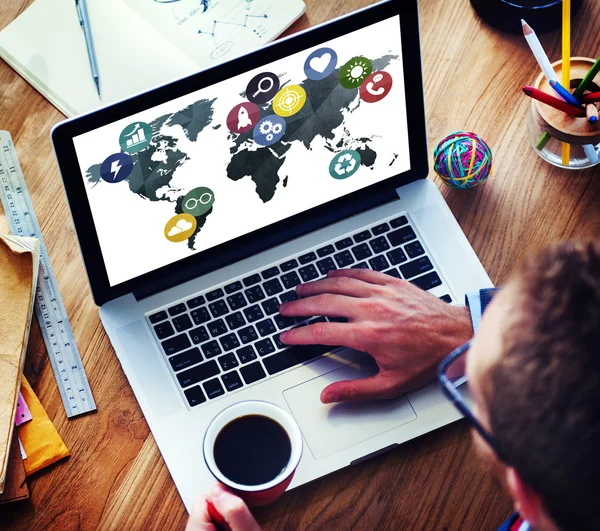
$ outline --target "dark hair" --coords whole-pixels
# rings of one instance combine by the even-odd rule
[[[600,243],[571,243],[556,244],[523,264],[514,280],[518,293],[513,314],[503,336],[504,355],[491,370],[489,376],[491,384],[488,400],[491,429],[507,457],[525,483],[539,494],[551,518],[564,531],[600,528],[598,509],[600,498]]]

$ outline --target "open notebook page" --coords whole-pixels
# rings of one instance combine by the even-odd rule
[[[124,0],[134,11],[147,20],[170,41],[174,43],[193,60],[198,67],[205,68],[249,52],[273,40],[282,33],[305,12],[306,7],[303,0],[178,0],[174,1]]]
[[[74,0],[36,0],[28,9],[0,33],[0,56],[66,115],[70,117],[122,99],[192,73],[198,70],[193,61],[120,0],[87,0],[101,81],[102,99],[98,97],[90,69],[83,32],[79,23]]]

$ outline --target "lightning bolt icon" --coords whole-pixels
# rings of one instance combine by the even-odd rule
[[[120,170],[122,166],[121,165],[119,160],[116,160],[112,162],[110,171],[114,174],[113,181],[115,181]]]

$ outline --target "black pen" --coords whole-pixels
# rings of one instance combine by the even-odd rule
[[[96,57],[94,47],[89,16],[87,10],[86,0],[75,0],[76,8],[80,24],[83,30],[85,38],[88,57],[92,76],[96,85],[99,97],[101,96],[100,89],[100,80]]]

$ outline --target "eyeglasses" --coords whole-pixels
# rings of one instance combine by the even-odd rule
[[[468,342],[456,349],[441,362],[438,371],[438,378],[444,392],[448,398],[469,423],[494,451],[503,462],[507,463],[507,459],[505,454],[500,447],[499,443],[496,439],[474,416],[468,404],[470,400],[468,388],[468,379],[466,373],[466,357],[471,345],[471,341]]]

